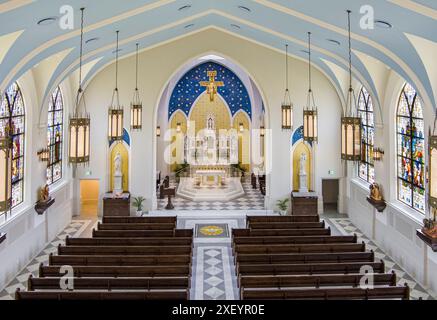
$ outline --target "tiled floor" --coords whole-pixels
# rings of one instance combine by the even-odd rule
[[[73,237],[80,237],[88,227],[92,224],[92,220],[73,220],[52,242],[45,247],[43,251],[38,254],[22,271],[18,273],[15,279],[8,284],[0,294],[0,300],[13,300],[16,289],[25,290],[27,289],[27,281],[30,275],[37,277],[40,263],[48,264],[49,254],[52,253],[57,254],[57,246],[60,244],[64,244],[66,236]]]
[[[204,300],[214,300],[219,299],[234,300],[239,298],[232,253],[230,233],[233,228],[245,228],[246,211],[227,211],[220,215],[217,211],[209,217],[207,213],[201,215],[193,212],[190,217],[186,212],[180,214],[178,218],[178,227],[199,230],[207,225],[207,234],[195,235],[194,243],[191,299]],[[357,234],[359,241],[364,241],[368,250],[373,250],[377,259],[383,259],[388,272],[395,271],[398,277],[398,284],[403,285],[407,282],[411,290],[411,299],[415,300],[420,298],[432,300],[436,298],[420,285],[374,243],[369,239],[344,216],[333,213],[329,213],[322,216],[331,227],[333,234]],[[72,237],[89,236],[89,232],[95,224],[95,220],[74,220],[69,226],[19,273],[16,277],[0,294],[0,300],[9,300],[14,298],[14,293],[17,288],[26,289],[26,283],[30,274],[37,275],[39,263],[47,264],[49,254],[56,251],[57,245],[64,242],[64,238],[68,235]],[[229,232],[215,232],[219,229]]]
[[[331,218],[325,217],[325,220],[335,227],[333,229],[339,230],[342,235],[351,234],[349,235],[357,234],[359,244],[364,241],[366,245],[367,250],[373,250],[375,253],[375,259],[384,261],[386,268],[386,272],[391,273],[389,272],[395,271],[398,281],[398,285],[405,285],[406,282],[411,289],[410,294],[410,298],[417,301],[420,297],[424,300],[434,300],[433,294],[429,292],[418,283],[385,253],[371,240],[367,237],[346,217],[336,218]]]
[[[249,181],[244,181],[242,184],[245,192],[245,196],[234,200],[225,202],[215,201],[210,201],[196,202],[177,197],[171,200],[176,210],[263,210],[265,207],[264,198],[259,189],[253,189]],[[158,199],[158,210],[165,210],[165,206],[167,205],[167,199]],[[170,182],[170,187],[177,187],[177,184],[173,181]],[[247,177],[246,180],[250,180]]]

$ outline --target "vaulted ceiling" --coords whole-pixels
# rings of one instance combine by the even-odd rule
[[[63,30],[59,24],[61,17],[60,8],[66,4],[66,0],[0,0],[0,91],[29,70],[41,63],[56,62],[55,67],[47,82],[46,94],[74,71],[78,65],[80,26],[80,7],[86,7],[85,34],[86,45],[84,49],[85,59],[89,69],[88,78],[114,58],[115,40],[115,31],[120,30],[121,47],[120,56],[133,54],[137,41],[143,49],[209,28],[215,28],[278,50],[283,50],[285,42],[290,44],[290,55],[307,59],[307,32],[311,31],[313,35],[314,63],[338,84],[335,68],[347,69],[348,53],[346,9],[352,10],[353,63],[355,77],[373,92],[377,92],[374,79],[365,61],[373,60],[381,62],[410,82],[420,91],[423,98],[434,106],[436,88],[427,69],[422,43],[430,43],[430,48],[436,48],[437,38],[437,1],[433,0],[223,0],[131,0],[127,1],[113,0],[76,0],[72,3],[75,23],[73,30]],[[359,23],[362,16],[360,9],[365,5],[373,7],[376,22],[375,29],[361,29]]]

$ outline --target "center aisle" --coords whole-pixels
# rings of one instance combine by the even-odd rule
[[[274,214],[270,211],[263,210],[243,211],[232,210],[220,211],[174,211],[158,211],[150,212],[150,214],[162,216],[165,215],[178,215],[178,229],[194,229],[194,249],[192,267],[192,282],[190,298],[196,300],[239,300],[239,291],[237,287],[235,268],[231,245],[231,230],[234,228],[244,228],[246,221],[246,215],[259,215]]]

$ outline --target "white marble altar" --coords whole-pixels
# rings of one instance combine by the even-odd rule
[[[211,185],[216,186],[220,186],[225,183],[226,171],[224,170],[196,170],[193,175],[196,180],[196,182],[198,182],[200,186],[209,186]]]

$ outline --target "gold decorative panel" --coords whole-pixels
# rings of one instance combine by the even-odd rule
[[[206,128],[206,120],[208,116],[212,115],[215,120],[215,129],[230,129],[231,124],[230,113],[228,108],[221,97],[219,95],[214,101],[210,101],[210,97],[205,93],[200,96],[200,97],[195,104],[192,109],[189,119],[190,122],[194,122],[197,135],[198,131]]]
[[[121,143],[116,143],[112,150],[110,154],[110,189],[113,190],[113,186],[114,166],[114,160],[118,152],[119,153],[120,153],[122,160],[122,167],[123,179],[122,183],[124,192],[125,191],[129,191],[129,154],[127,149],[124,144],[120,142]]]
[[[238,131],[239,141],[239,161],[248,172],[250,169],[250,123],[249,119],[245,113],[240,111],[235,114],[233,124],[233,128]],[[240,124],[243,124],[244,130],[242,133],[240,130]]]
[[[311,182],[312,172],[312,165],[311,167],[312,160],[312,156],[310,148],[303,142],[299,142],[296,146],[293,153],[293,190],[298,190],[299,188],[299,177],[300,161],[300,157],[303,152],[306,156],[307,160],[306,165],[306,171],[308,175],[307,177],[308,181],[307,180],[308,189],[311,190],[312,188]]]

